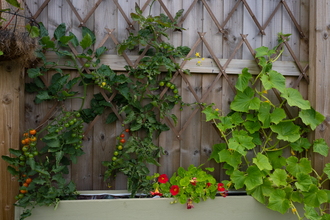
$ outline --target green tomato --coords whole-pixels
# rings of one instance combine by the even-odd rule
[[[24,197],[24,194],[21,193],[17,196],[21,199]]]
[[[77,122],[77,119],[75,118],[72,119],[74,120],[72,121]]]
[[[121,146],[120,144],[117,148],[118,150],[122,150],[123,148],[122,144]]]
[[[58,133],[59,133],[59,129],[56,129],[55,132]]]
[[[19,164],[20,166],[24,166],[25,164],[25,162],[24,161],[20,161]]]
[[[177,88],[176,90],[175,88],[173,91],[174,94],[177,94],[178,92]]]
[[[171,90],[175,89],[175,85],[172,84],[170,87],[170,89],[173,89]]]
[[[83,125],[79,125],[79,127],[81,130],[84,126]]]
[[[119,154],[118,151],[114,151],[114,156],[117,156]]]
[[[15,195],[15,200],[19,200],[20,199],[18,195],[16,197]]]
[[[159,83],[159,86],[164,86],[165,83],[162,81]]]
[[[39,155],[38,154],[38,151],[34,151],[33,154],[35,156]]]
[[[80,117],[81,115],[79,112],[75,114],[76,117]]]
[[[116,161],[117,159],[118,158],[114,156],[113,158],[112,156],[112,161]]]
[[[178,104],[178,101],[175,101],[175,104]]]
[[[31,144],[30,142],[30,145],[32,148],[36,147],[36,142],[32,142]]]
[[[93,63],[92,66],[95,67],[98,65],[95,63]]]
[[[63,126],[60,126],[59,129],[60,130],[62,131],[63,130]]]
[[[33,154],[29,154],[29,158],[33,158],[35,156]]]
[[[116,166],[116,162],[113,162],[112,165],[115,166]]]
[[[66,121],[67,119],[67,117],[63,117],[62,116],[61,121]]]
[[[75,123],[72,119],[70,122],[69,120],[69,124],[72,125]]]
[[[70,136],[74,137],[78,136],[74,133]]]
[[[82,142],[81,140],[77,142],[79,143],[77,144],[80,144],[81,146]]]
[[[27,158],[29,156],[29,152],[24,152],[24,154]]]
[[[66,117],[70,117],[71,113],[69,112],[68,111],[65,115]]]
[[[22,149],[23,152],[25,152],[29,150],[29,147],[28,146],[24,146]]]
[[[90,67],[90,64],[89,63],[85,63],[85,67],[88,68]]]
[[[64,126],[64,127],[68,128],[70,126],[69,123],[65,123]]]
[[[126,126],[124,125],[126,124],[122,124],[122,127]]]
[[[26,160],[25,156],[22,155],[18,158],[22,161],[25,161]]]
[[[83,139],[83,135],[78,135],[79,140],[80,139]]]
[[[174,98],[178,99],[179,95],[175,94],[174,97]]]
[[[166,85],[167,87],[171,87],[172,84],[169,82],[167,82]]]

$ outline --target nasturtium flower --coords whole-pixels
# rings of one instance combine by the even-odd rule
[[[218,191],[223,192],[225,191],[225,188],[223,187],[223,183],[219,183],[218,186]]]
[[[195,206],[191,203],[194,202],[190,199],[188,199],[187,205],[187,209],[195,208],[193,207]]]
[[[211,183],[208,182],[207,184],[207,188],[211,186]]]
[[[178,185],[173,185],[170,190],[171,194],[174,196],[175,196],[179,193],[179,189]]]
[[[168,178],[166,174],[162,174],[163,175],[160,175],[158,180],[160,181],[158,182],[165,184],[168,180]]]
[[[190,179],[190,183],[194,186],[195,186],[197,182],[197,178],[195,177],[193,177],[191,181]]]
[[[152,196],[158,196],[156,195],[162,196],[163,194],[159,192],[158,188],[156,188],[155,192],[150,191],[152,192],[150,192]]]

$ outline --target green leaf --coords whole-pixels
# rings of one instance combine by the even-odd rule
[[[116,88],[120,93],[122,95],[128,100],[129,98],[130,91],[127,83],[123,83],[125,84],[121,84],[117,87]]]
[[[258,116],[259,122],[260,120],[263,124],[262,128],[269,128],[270,126],[271,119],[270,115],[271,116],[270,112],[271,108],[271,106],[270,104],[266,102],[262,102],[260,105],[260,107],[258,111]]]
[[[311,129],[314,130],[315,130],[315,128],[325,120],[325,117],[320,113],[316,111],[311,107],[310,109],[300,111],[299,114],[299,116],[302,120],[305,125],[310,125]]]
[[[16,169],[10,166],[8,166],[7,169],[8,172],[14,176],[17,175],[19,175],[19,173],[20,172],[16,171]]]
[[[39,92],[36,97],[41,100],[53,99],[52,98],[52,97],[48,95],[48,91],[39,91]]]
[[[79,42],[76,36],[71,32],[69,32],[69,36],[73,38],[69,41],[73,44],[74,47],[77,47],[79,44]]]
[[[65,36],[66,27],[65,23],[60,24],[57,28],[56,28],[54,32],[54,36],[56,40],[60,40],[61,38],[61,37]]]
[[[235,189],[240,189],[244,187],[244,184],[246,177],[244,173],[245,172],[238,171],[240,170],[236,170],[231,174],[230,178],[233,182],[235,185],[234,184]]]
[[[245,156],[247,152],[244,150],[249,149],[253,149],[255,146],[256,145],[252,142],[253,138],[248,135],[246,131],[243,130],[239,131],[235,130],[233,133],[233,137],[229,139],[229,141],[228,148],[232,149],[236,151],[242,155]]]
[[[297,176],[297,182],[295,182],[296,187],[302,191],[308,191],[310,186],[313,184],[312,181],[311,176],[309,174],[303,173],[298,173]]]
[[[322,219],[316,211],[314,207],[311,207],[305,204],[304,211],[305,209],[305,216],[307,219],[314,220],[320,220]]]
[[[16,0],[6,0],[6,2],[7,2],[13,6],[19,8],[20,10],[24,10],[21,8],[20,7],[20,3]]]
[[[187,201],[187,196],[185,194],[181,194],[179,198],[179,202],[182,204],[185,204]]]
[[[304,204],[308,206],[314,207],[318,207],[322,204],[327,202],[328,201],[328,197],[326,192],[322,190],[319,190],[317,186],[313,184],[312,186],[311,184],[309,191],[307,192],[302,192],[303,196],[304,196],[303,201],[304,199]]]
[[[270,174],[270,177],[274,183],[275,184],[279,187],[282,186],[286,186],[287,184],[286,180],[287,176],[287,172],[286,174],[285,170],[281,169],[274,169],[276,170],[272,173],[274,174]]]
[[[83,49],[84,50],[92,45],[92,40],[91,36],[87,33],[83,38],[80,43],[80,45]]]
[[[298,158],[293,156],[292,156],[288,158],[287,159],[287,164],[286,170],[292,175],[296,177],[298,173],[304,173],[308,174],[312,172],[312,170],[311,161],[310,161],[306,158],[301,158],[299,164],[298,162]]]
[[[254,97],[255,92],[252,88],[248,87],[243,91],[245,92],[237,91],[237,94],[234,99],[230,106],[231,109],[235,111],[242,112],[249,112],[249,110],[258,110],[260,107],[260,99],[256,97]]]
[[[35,78],[42,75],[39,67],[35,68],[31,68],[27,70],[28,76],[31,78]]]
[[[271,128],[272,131],[278,134],[277,137],[278,139],[286,141],[293,142],[297,141],[300,137],[300,132],[299,134],[300,127],[294,124],[294,123],[290,121],[288,122],[281,122],[276,125],[272,125]]]
[[[224,117],[222,117],[224,116],[220,117],[221,123],[217,123],[216,125],[220,130],[221,131],[225,132],[226,130],[234,127],[231,117],[226,117],[228,116]]]
[[[42,185],[47,182],[43,179],[40,179],[40,177],[36,177],[38,178],[34,178],[33,181],[35,183],[39,185]]]
[[[247,131],[249,131],[250,134],[252,134],[258,131],[259,131],[259,130],[261,127],[259,122],[258,121],[252,122],[254,121],[247,121],[243,123],[244,126]]]
[[[86,27],[83,26],[82,29],[82,36],[85,37],[88,33],[90,35],[92,42],[92,44],[95,44],[96,39],[94,34],[91,30]]]
[[[29,164],[32,170],[36,170],[35,169],[36,164],[34,158],[29,158]]]
[[[303,152],[304,149],[309,149],[311,145],[308,139],[306,138],[304,138],[300,137],[297,141],[290,144],[291,148],[295,151],[298,151],[299,153]]]
[[[327,157],[329,150],[329,148],[327,144],[323,138],[315,140],[314,139],[313,146],[313,152],[319,153],[320,154],[326,157]]]
[[[219,113],[211,108],[213,107],[211,106],[209,106],[202,111],[205,115],[206,116],[206,120],[207,122],[212,120],[215,119],[219,119]]]
[[[325,166],[324,170],[323,171],[326,175],[327,173],[327,175],[330,180],[330,163],[327,163]]]
[[[261,171],[264,170],[272,170],[272,167],[267,157],[264,155],[260,153],[259,154],[258,152],[257,157],[253,158],[253,164],[254,162]]]
[[[286,200],[286,195],[285,191],[281,189],[277,189],[271,194],[269,199],[269,203],[267,207],[275,211],[277,211],[283,214],[290,208],[290,202],[287,198]]]
[[[0,56],[4,54],[2,53],[4,52],[0,51]]]
[[[275,108],[271,114],[270,117],[271,122],[275,123],[276,124],[277,124],[283,120],[285,117],[286,119],[286,114],[284,110],[281,108]]]
[[[106,122],[106,124],[110,124],[116,121],[118,118],[114,112],[111,112],[108,116]]]
[[[241,116],[241,113],[237,112],[236,112],[230,116],[232,120],[231,119],[232,123],[235,123],[233,124],[238,125],[242,123],[243,121],[244,123],[244,121]]]
[[[17,150],[10,148],[9,147],[9,152],[17,157],[20,157],[18,156],[22,155],[22,151],[21,150]]]
[[[98,58],[106,51],[107,51],[107,48],[103,46],[101,47],[100,47],[96,50],[95,57]]]
[[[231,166],[235,168],[241,163],[241,154],[235,151],[233,152],[228,151],[230,150],[224,149],[223,150],[219,152],[220,163],[221,162],[225,162],[229,164]]]
[[[256,48],[255,51],[257,52],[255,56],[256,58],[265,56],[266,54],[267,56],[268,48],[269,47],[261,46],[263,47]]]
[[[28,25],[27,23],[26,28],[28,32],[30,37],[33,38],[39,37],[39,31],[38,27],[34,26],[33,25],[31,29],[31,25],[29,23]]]
[[[63,44],[65,45],[69,43],[68,42],[72,40],[74,37],[75,36],[62,36],[59,41]]]
[[[175,124],[176,127],[177,124],[177,119],[176,115],[172,114],[170,115],[172,116],[170,116],[173,120]]]
[[[220,163],[219,152],[222,151],[222,150],[227,148],[226,144],[225,143],[222,143],[218,144],[214,144],[213,146],[213,150],[208,160],[214,159],[217,163]]]
[[[300,192],[298,191],[294,191],[292,194],[291,198],[293,202],[295,202],[302,203],[303,201],[302,197],[300,196]]]
[[[270,162],[274,169],[280,168],[278,169],[284,168],[282,167],[286,165],[286,159],[282,156],[283,152],[282,150],[278,150],[280,151],[267,152],[268,157]]]
[[[244,68],[242,71],[242,74],[239,74],[237,82],[235,86],[238,90],[242,92],[247,88],[249,80],[253,77],[252,76],[248,71],[248,68]]]
[[[13,158],[3,155],[0,157],[5,161],[12,165],[15,165],[13,164],[18,163],[18,158]]]
[[[310,104],[308,100],[304,100],[298,90],[291,88],[287,88],[281,95],[281,97],[285,98],[290,106],[296,106],[304,110],[310,109]]]
[[[55,44],[54,41],[50,40],[50,37],[49,36],[45,36],[43,37],[42,37],[40,41],[41,41],[42,44],[46,46],[46,48],[55,48]]]
[[[269,197],[270,195],[274,190],[274,188],[272,186],[272,182],[268,179],[263,179],[263,184],[256,187],[250,191],[247,191],[247,193],[251,195],[258,201],[263,204],[265,204],[265,196]]]
[[[271,90],[269,89],[275,88],[281,92],[282,94],[285,90],[285,77],[281,74],[273,70],[271,70],[270,69],[269,74],[270,75],[264,74],[261,76],[261,80],[263,85],[266,90]]]
[[[246,188],[247,190],[251,190],[256,187],[262,184],[263,184],[262,174],[260,170],[256,166],[252,165],[253,166],[248,167],[247,171],[247,175],[244,184],[245,182]]]
[[[60,151],[55,153],[56,161],[56,167],[59,167],[60,162],[62,159],[64,155],[64,151]]]

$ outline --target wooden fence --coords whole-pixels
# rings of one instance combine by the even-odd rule
[[[179,24],[187,30],[180,32],[169,32],[171,42],[176,46],[182,45],[191,47],[205,59],[200,67],[196,65],[198,59],[193,59],[186,63],[184,67],[190,69],[194,75],[181,77],[180,73],[174,81],[184,102],[190,103],[201,102],[214,103],[225,114],[229,112],[229,106],[235,95],[231,85],[235,85],[238,75],[244,67],[249,67],[252,74],[258,74],[258,67],[253,57],[253,49],[262,46],[273,47],[277,44],[278,32],[291,33],[290,40],[283,45],[285,49],[283,54],[273,66],[286,77],[286,86],[298,88],[304,98],[309,99],[315,109],[326,115],[326,121],[314,132],[317,138],[323,137],[330,144],[330,139],[328,133],[330,109],[328,105],[329,79],[326,73],[329,72],[330,47],[327,38],[330,28],[330,0],[315,1],[303,0],[157,0],[151,10],[151,14],[156,15],[163,13],[173,15],[182,8],[185,10]],[[127,38],[129,32],[136,33],[139,27],[130,17],[130,13],[134,11],[135,1],[143,8],[150,4],[150,0],[24,0],[25,13],[45,25],[51,36],[59,24],[66,23],[67,30],[81,38],[81,25],[86,26],[94,32],[96,37],[96,45],[102,43],[109,49],[100,61],[109,65],[115,72],[122,72],[126,64],[137,59],[140,47],[126,52],[128,59],[116,55],[115,42]],[[206,123],[204,116],[199,109],[185,108],[182,112],[176,107],[171,111],[179,118],[176,126],[171,122],[175,128],[161,134],[155,142],[165,149],[165,155],[160,158],[161,167],[149,166],[151,172],[165,173],[171,176],[180,166],[186,168],[191,164],[198,165],[203,163],[215,168],[214,175],[218,181],[227,177],[219,164],[208,161],[213,144],[221,142],[219,135],[210,123]],[[87,139],[83,144],[83,149],[86,154],[80,157],[77,164],[71,165],[70,172],[66,178],[75,182],[78,190],[91,190],[108,189],[108,183],[112,186],[111,189],[126,189],[126,181],[124,175],[118,175],[115,182],[102,182],[105,169],[100,161],[110,160],[116,144],[116,137],[122,131],[121,122],[105,124],[106,118],[112,109],[108,109],[96,122],[94,126],[86,135]],[[56,103],[47,102],[37,105],[33,102],[35,95],[25,93],[25,122],[24,129],[38,127]],[[98,87],[89,87],[86,103],[84,107],[88,107],[93,94],[100,92]],[[67,109],[76,110],[81,102],[73,100],[64,102]],[[315,169],[321,170],[329,158],[322,161],[312,156]],[[267,94],[271,101],[278,102],[278,94],[272,92]],[[8,200],[1,200],[1,211],[8,204]],[[293,116],[298,114],[298,109],[291,109],[289,113]],[[52,72],[43,77],[50,82]],[[48,54],[47,59],[53,59],[52,54]],[[143,13],[149,13],[149,6]],[[31,82],[27,76],[24,82]],[[0,189],[8,189],[2,184]],[[75,73],[66,68],[66,72]],[[8,175],[3,172],[1,178]],[[1,167],[5,166],[1,160]]]

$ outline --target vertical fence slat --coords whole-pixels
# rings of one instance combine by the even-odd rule
[[[14,62],[0,62],[0,97],[1,101],[0,106],[0,155],[14,156],[9,154],[9,147],[18,150],[20,146],[20,120],[25,113],[20,111],[22,110],[22,100],[24,100],[24,94],[19,91],[24,90],[24,86],[22,83],[24,76],[22,72],[21,66]],[[1,181],[0,186],[1,191],[0,202],[0,220],[14,219],[14,207],[13,205],[15,201],[14,197],[18,194],[18,183],[16,178],[10,174],[7,170],[8,163],[1,159],[0,160],[0,177]]]

